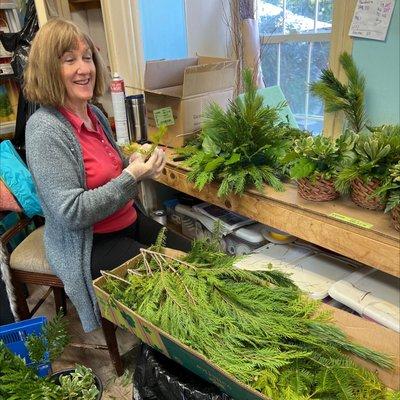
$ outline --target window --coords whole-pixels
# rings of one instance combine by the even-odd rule
[[[261,41],[261,64],[265,85],[269,86],[280,85],[300,127],[316,134],[322,132],[324,111],[322,102],[310,94],[308,90],[308,85],[319,78],[321,69],[326,68],[328,64],[332,28],[333,0],[257,0],[257,15]]]

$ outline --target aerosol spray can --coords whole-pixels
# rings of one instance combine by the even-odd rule
[[[119,145],[125,144],[129,142],[129,138],[128,131],[126,111],[125,104],[125,99],[124,82],[122,78],[117,74],[119,73],[114,73],[113,78],[110,85],[112,101],[113,108],[117,141]]]

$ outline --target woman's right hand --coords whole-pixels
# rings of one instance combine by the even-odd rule
[[[166,158],[165,154],[163,150],[157,147],[146,162],[145,156],[138,153],[133,154],[130,159],[130,163],[125,169],[128,173],[132,175],[137,181],[154,178],[158,177],[161,173],[166,163]]]

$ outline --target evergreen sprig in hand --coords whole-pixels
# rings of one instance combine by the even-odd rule
[[[142,155],[147,159],[150,157],[153,152],[158,146],[165,135],[167,131],[167,125],[160,125],[156,134],[154,135],[152,143],[150,146],[143,146],[136,142],[131,142],[120,147],[124,155],[129,157],[135,153],[138,153]]]

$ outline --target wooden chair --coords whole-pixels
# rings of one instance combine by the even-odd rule
[[[55,305],[57,312],[61,307],[66,314],[66,297],[62,281],[58,277],[54,275],[46,260],[43,239],[44,226],[41,226],[28,235],[11,253],[9,261],[11,277],[15,292],[18,314],[21,320],[31,318],[35,313],[52,291],[54,293]],[[123,367],[121,358],[119,352],[115,333],[116,327],[114,324],[102,317],[101,323],[103,332],[107,346],[97,345],[83,345],[75,344],[75,346],[88,348],[103,349],[108,350],[117,375],[121,376],[123,372]],[[30,284],[50,287],[47,291],[35,306],[30,311],[27,304],[24,284]],[[30,219],[22,217],[20,221],[13,227],[5,232],[0,238],[1,242],[4,247],[14,235],[20,232],[30,224]]]

